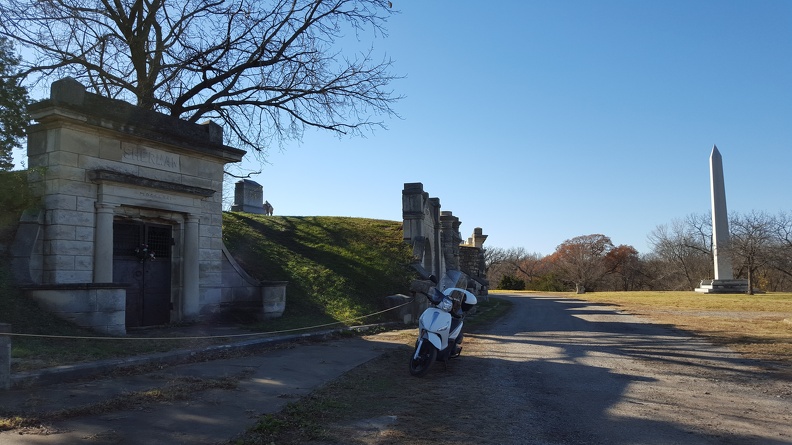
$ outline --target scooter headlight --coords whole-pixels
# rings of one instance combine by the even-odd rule
[[[446,312],[450,312],[453,307],[453,302],[450,298],[446,297],[437,305],[438,309],[439,309]]]

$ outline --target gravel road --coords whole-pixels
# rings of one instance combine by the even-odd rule
[[[620,312],[613,307],[571,299],[531,295],[507,296],[514,304],[511,313],[484,331],[468,335],[465,340],[464,359],[453,365],[452,373],[471,388],[474,381],[487,383],[475,385],[475,413],[461,432],[477,436],[473,443],[553,444],[713,444],[769,445],[792,444],[792,380],[781,370],[742,358],[737,354],[675,330]]]

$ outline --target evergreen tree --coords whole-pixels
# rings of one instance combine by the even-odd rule
[[[9,171],[14,167],[13,160],[13,149],[18,146],[21,138],[25,135],[25,129],[29,121],[26,108],[29,100],[27,90],[19,84],[21,80],[17,75],[16,68],[20,60],[14,53],[12,44],[6,39],[0,37],[0,171]]]

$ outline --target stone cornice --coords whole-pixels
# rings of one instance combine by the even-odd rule
[[[218,158],[227,163],[241,161],[246,151],[222,144],[222,127],[212,122],[198,124],[150,110],[146,110],[120,100],[106,98],[86,91],[84,86],[73,79],[65,78],[52,84],[51,98],[31,104],[28,108],[31,117],[42,124],[72,121],[134,137],[166,144],[188,151]]]
[[[174,192],[205,197],[209,197],[215,194],[215,190],[181,184],[153,179],[144,178],[133,175],[107,170],[92,170],[87,173],[89,180],[95,183],[112,182],[151,188],[170,192]]]

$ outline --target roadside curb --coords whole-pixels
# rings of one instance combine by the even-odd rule
[[[338,334],[350,332],[363,332],[378,328],[388,328],[402,323],[391,322],[385,323],[356,326],[299,334],[254,339],[210,346],[193,349],[182,349],[159,353],[73,364],[16,373],[12,373],[10,377],[11,389],[17,389],[38,386],[43,386],[70,381],[96,377],[108,374],[114,371],[149,365],[174,365],[199,360],[210,360],[215,356],[230,352],[234,352],[264,347],[270,347],[303,340],[316,341],[327,340]]]

